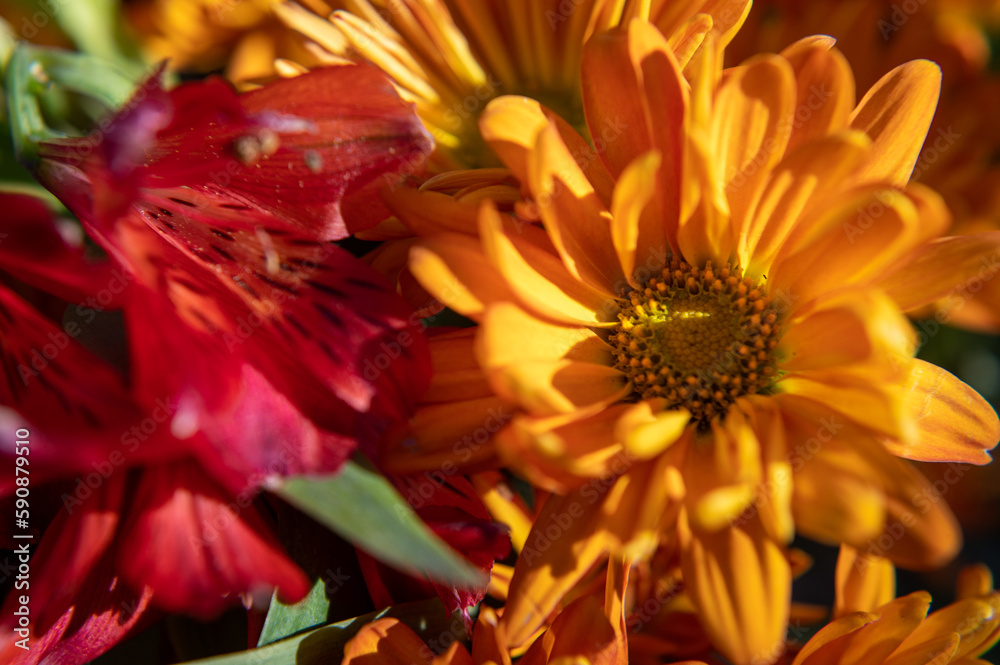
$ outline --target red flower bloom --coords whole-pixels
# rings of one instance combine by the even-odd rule
[[[79,303],[77,313],[121,307],[130,351],[127,378],[78,344],[73,335],[0,286],[0,331],[7,386],[0,388],[5,437],[23,426],[32,431],[32,483],[76,474],[75,483],[54,486],[64,502],[32,557],[32,649],[27,655],[12,645],[14,596],[8,597],[0,630],[0,653],[34,662],[46,657],[84,663],[109,647],[137,625],[148,606],[209,617],[247,593],[276,587],[291,601],[308,592],[308,579],[282,552],[252,500],[268,476],[334,471],[359,442],[370,443],[394,420],[406,416],[427,383],[427,350],[408,309],[378,274],[329,242],[348,230],[351,210],[382,214],[373,192],[423,160],[431,144],[410,110],[372,68],[354,66],[321,71],[240,97],[218,80],[163,91],[153,79],[95,135],[41,145],[37,175],[82,221],[84,230],[109,254],[110,261],[95,267],[59,240],[49,219],[4,221],[15,241],[0,243],[0,259],[23,281]],[[33,353],[58,339],[59,351],[32,368]],[[34,244],[32,261],[10,262],[9,250]],[[4,210],[30,203],[4,196]],[[5,455],[12,455],[14,440],[0,440]]]

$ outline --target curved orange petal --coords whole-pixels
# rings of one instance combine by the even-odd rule
[[[411,272],[425,289],[446,306],[467,317],[478,319],[489,304],[509,300],[516,297],[498,271],[490,264],[479,242],[474,237],[451,233],[437,235],[424,240],[410,250],[409,267]]]
[[[430,665],[434,660],[433,653],[414,631],[395,618],[383,618],[366,625],[352,638],[345,644],[343,663],[349,665]]]
[[[788,151],[808,141],[821,138],[835,131],[847,127],[850,115],[855,106],[855,81],[851,67],[844,55],[833,47],[834,40],[828,37],[817,36],[804,38],[785,48],[780,54],[790,62],[795,75],[797,92],[792,135],[789,141]]]
[[[666,228],[656,201],[657,172],[662,163],[661,155],[655,151],[650,151],[638,157],[625,168],[618,181],[613,194],[611,231],[613,244],[625,277],[633,288],[639,288],[644,280],[663,267],[666,262],[667,251]]]
[[[960,309],[980,291],[984,283],[993,280],[1000,271],[1000,231],[936,239],[918,248],[879,284],[896,300],[904,311],[914,310],[940,299],[944,299],[936,316],[939,323],[947,323],[953,313]]]
[[[567,271],[560,259],[531,238],[530,227],[523,225],[515,229],[513,222],[505,222],[492,204],[484,204],[480,212],[480,233],[487,256],[522,302],[541,315],[561,322],[586,325],[607,324],[618,308],[616,301],[578,281]]]
[[[845,196],[817,225],[817,229],[810,234],[804,229],[788,240],[779,252],[768,275],[770,289],[793,294],[803,304],[818,296],[853,285],[871,283],[882,278],[883,274],[922,242],[940,232],[947,223],[947,210],[939,196],[925,188],[914,186],[905,192],[877,187],[863,188]]]
[[[614,295],[625,286],[624,274],[613,250],[610,215],[556,130],[550,125],[539,132],[529,164],[529,183],[546,229],[570,273],[578,279],[609,296]]]
[[[614,183],[613,178],[588,142],[562,118],[533,99],[517,96],[503,96],[490,101],[480,117],[479,124],[482,135],[501,159],[522,183],[529,183],[529,166],[538,136],[545,128],[553,128],[573,155],[602,202],[609,203]]]
[[[738,258],[751,275],[765,274],[779,249],[798,224],[808,220],[811,212],[818,203],[836,194],[842,185],[866,159],[871,149],[871,140],[861,132],[847,131],[805,142],[787,155],[771,172],[758,203],[743,225],[738,246]]]
[[[896,68],[884,76],[867,92],[850,118],[851,127],[866,132],[874,141],[872,159],[856,175],[858,182],[887,181],[899,186],[905,185],[909,179],[926,136],[937,105],[941,84],[941,71],[939,65],[927,60],[914,60]]]
[[[993,449],[1000,440],[1000,421],[991,405],[969,386],[948,372],[934,365],[918,359],[910,359],[909,402],[912,416],[919,426],[920,435],[916,440],[903,444],[893,441],[886,441],[887,448],[896,455],[920,461],[957,462],[976,464],[988,464],[992,459],[987,451]]]
[[[805,372],[840,367],[856,363],[867,363],[871,375],[892,379],[900,376],[899,363],[908,362],[914,347],[912,327],[890,298],[879,290],[852,291],[827,299],[797,320],[790,323],[779,344],[778,353],[782,356],[781,369],[788,372]]]
[[[770,171],[784,156],[793,125],[796,92],[794,74],[788,62],[778,56],[762,54],[731,70],[716,92],[711,131],[711,152],[717,173],[725,189],[732,217],[740,228],[747,223],[750,211],[756,205]],[[718,257],[726,259],[736,238],[720,238]]]
[[[833,617],[840,617],[855,612],[870,612],[893,599],[895,595],[895,568],[888,559],[878,556],[869,556],[846,544],[841,544],[836,568],[836,599],[833,611]]]

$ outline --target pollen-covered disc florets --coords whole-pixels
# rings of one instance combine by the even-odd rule
[[[780,335],[779,306],[766,295],[763,285],[740,275],[740,271],[730,266],[716,267],[710,262],[701,269],[674,258],[660,274],[624,296],[629,302],[620,309],[619,323],[609,337],[616,359],[615,367],[628,375],[639,398],[665,398],[668,408],[687,408],[696,422],[707,424],[715,415],[724,413],[738,397],[767,391],[777,374],[775,351]]]

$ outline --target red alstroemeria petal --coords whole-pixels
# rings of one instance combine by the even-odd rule
[[[93,660],[147,624],[152,616],[149,610],[153,592],[148,587],[137,592],[115,575],[112,553],[108,552],[85,576],[75,597],[76,601],[42,634],[29,633],[28,651],[15,644],[23,637],[8,625],[0,627],[0,661],[12,665],[34,665],[38,664],[83,665]],[[33,576],[45,575],[47,571],[32,567]],[[8,617],[15,607],[4,607],[4,615]]]
[[[294,603],[309,591],[308,579],[281,551],[252,504],[242,507],[232,498],[227,496],[191,461],[147,468],[140,478],[130,520],[124,528],[117,561],[122,576],[136,586],[149,586],[153,591],[156,605],[169,611],[182,612],[205,618],[212,617],[237,601],[239,594],[262,592],[277,586],[283,599]]]
[[[258,366],[273,384],[291,397],[299,408],[332,430],[351,433],[352,409],[392,419],[405,416],[426,387],[429,368],[426,345],[409,310],[379,274],[339,248],[289,229],[280,220],[237,210],[218,197],[186,192],[181,198],[147,190],[131,215],[120,220],[115,237],[107,239],[136,273],[138,282],[170,299],[158,316],[125,312],[132,338],[137,345],[164,335],[166,322],[179,318],[192,342],[215,350],[206,353],[219,359],[207,365],[205,371],[229,357],[241,358]],[[135,351],[136,363],[157,362],[148,352]],[[159,372],[145,372],[137,365],[136,372],[156,376]],[[136,301],[134,309],[153,306]],[[166,309],[176,310],[177,316],[167,316]],[[171,354],[159,358],[173,363]],[[187,368],[198,370],[192,359]],[[343,404],[331,404],[331,396]],[[161,341],[176,346],[183,342]]]
[[[241,375],[241,392],[234,397],[231,410],[206,413],[199,427],[208,445],[191,447],[202,464],[214,477],[235,493],[260,488],[268,477],[296,474],[330,473],[336,470],[355,449],[355,440],[320,429],[300,412],[257,371],[251,365],[243,365]]]
[[[140,449],[126,439],[132,427],[141,425],[146,416],[133,402],[121,376],[108,364],[85,349],[63,329],[57,326],[4,287],[0,285],[0,359],[4,372],[0,385],[0,404],[11,409],[1,416],[5,426],[0,436],[0,452],[13,456],[17,440],[16,431],[23,427],[30,431],[33,483],[63,473],[85,469],[89,474],[95,464],[119,466],[146,458],[147,454],[165,454],[165,450]],[[0,496],[13,489],[14,476],[10,474],[0,481]]]
[[[113,265],[108,262],[89,261],[84,256],[83,235],[76,226],[79,238],[71,238],[72,223],[67,221],[63,228],[44,203],[35,197],[16,194],[0,193],[0,210],[4,210],[0,223],[0,263],[5,271],[15,278],[69,302],[82,302],[103,290],[108,292],[104,308],[112,307],[117,296],[108,287],[114,277],[112,273]]]
[[[120,111],[100,125],[98,133],[78,139],[52,141],[41,146],[41,157],[82,169],[97,187],[94,211],[108,223],[144,188],[215,189],[233,204],[287,219],[292,225],[325,240],[334,240],[376,224],[389,213],[375,196],[382,186],[395,184],[401,177],[421,171],[433,144],[408,103],[403,102],[382,73],[372,66],[357,64],[317,70],[294,79],[278,81],[241,96],[219,78],[188,84],[165,93],[155,76],[149,79]],[[62,196],[58,182],[48,182],[55,194]],[[342,202],[353,217],[342,215]],[[99,158],[89,157],[100,144]],[[52,171],[43,166],[42,173],[52,177]]]

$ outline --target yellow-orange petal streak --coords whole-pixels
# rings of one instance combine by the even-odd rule
[[[810,140],[821,138],[848,125],[848,120],[855,105],[855,83],[853,73],[847,59],[840,51],[833,48],[833,39],[823,36],[804,38],[784,49],[781,54],[790,62],[795,75],[797,92],[792,134],[788,146],[788,151]]]
[[[788,62],[777,56],[759,56],[732,70],[717,91],[713,116],[711,153],[728,198],[734,220],[744,220],[759,198],[769,172],[783,157],[792,129],[796,91],[794,75]],[[719,237],[718,252],[721,259],[726,259],[735,239]]]
[[[1000,271],[1000,230],[986,233],[936,239],[922,246],[899,268],[886,277],[879,285],[896,300],[904,311],[913,310],[943,299],[936,316],[940,323],[945,323],[981,290],[985,282],[995,279]]]
[[[478,318],[489,304],[509,300],[513,295],[500,275],[489,263],[479,243],[472,237],[455,234],[441,234],[424,241],[410,250],[409,266],[412,273],[431,294],[446,306],[467,317]]]

